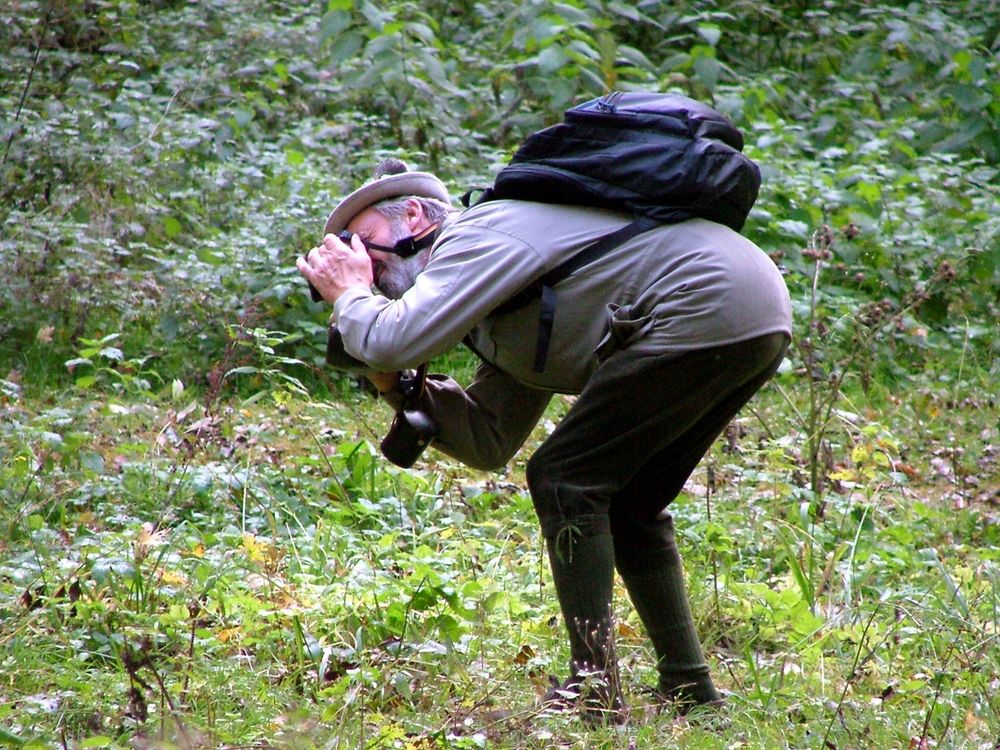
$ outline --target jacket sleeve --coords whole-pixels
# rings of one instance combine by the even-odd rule
[[[451,349],[499,305],[519,291],[546,270],[543,260],[529,241],[497,230],[465,224],[460,233],[443,233],[426,267],[419,273],[413,286],[397,300],[392,300],[361,287],[350,288],[335,303],[333,316],[341,331],[345,352],[381,371],[390,371],[416,367]]]
[[[430,415],[438,424],[440,433],[433,443],[434,447],[473,468],[486,470],[502,468],[523,444],[542,415],[552,396],[550,392],[526,386],[486,363],[479,365],[473,383],[465,390],[454,380],[444,375],[432,374],[428,376],[424,393],[414,406]],[[397,397],[389,395],[385,399],[396,409],[402,408]]]

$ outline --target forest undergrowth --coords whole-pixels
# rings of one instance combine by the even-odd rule
[[[1000,380],[1000,30],[994,2],[689,3],[684,13],[657,2],[296,2],[15,0],[0,9],[0,747],[28,748],[809,748],[1000,749],[1000,446],[996,385]],[[293,260],[313,244],[329,209],[389,153],[439,173],[455,195],[487,183],[525,134],[558,120],[565,107],[613,88],[684,92],[718,107],[740,127],[765,182],[745,231],[781,267],[794,300],[795,342],[780,372],[728,428],[672,507],[699,632],[727,706],[682,717],[653,701],[653,655],[622,587],[616,590],[617,637],[630,719],[622,728],[601,728],[540,707],[551,676],[563,677],[568,657],[523,464],[573,402],[558,395],[524,448],[504,472],[473,472],[431,449],[413,470],[396,469],[377,454],[391,415],[357,382],[322,366],[328,310],[311,302]],[[468,381],[473,357],[457,350],[432,364]]]

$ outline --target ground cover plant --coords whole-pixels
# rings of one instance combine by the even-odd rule
[[[233,2],[13,0],[0,10],[0,747],[29,748],[168,747],[411,748],[1000,748],[1000,441],[996,400],[1000,371],[1000,23],[990,1],[898,3],[637,2]],[[456,194],[485,183],[526,133],[556,120],[567,105],[612,87],[684,92],[713,104],[737,122],[766,179],[746,232],[784,269],[795,307],[796,341],[783,370],[726,432],[673,508],[699,629],[719,684],[730,693],[725,711],[681,718],[654,705],[652,656],[621,588],[616,595],[620,654],[631,719],[623,729],[590,728],[573,715],[544,713],[537,700],[568,659],[523,472],[523,461],[572,403],[560,396],[506,472],[473,472],[432,451],[406,472],[381,461],[376,448],[389,416],[356,381],[321,367],[327,311],[311,302],[292,260],[313,243],[329,208],[387,153],[439,172]],[[474,362],[458,351],[436,364],[468,379]]]

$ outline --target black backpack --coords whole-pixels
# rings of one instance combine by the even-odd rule
[[[566,110],[563,122],[530,135],[475,204],[500,198],[610,208],[634,214],[636,220],[590,245],[495,310],[494,314],[513,311],[542,295],[542,307],[534,366],[535,373],[544,369],[555,310],[554,286],[577,270],[630,238],[663,223],[674,223],[697,217],[714,221],[740,231],[758,194],[761,180],[758,166],[742,153],[743,137],[726,116],[686,96],[644,92],[616,92]],[[470,192],[462,200],[469,205]]]

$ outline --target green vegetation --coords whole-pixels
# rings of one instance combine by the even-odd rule
[[[683,10],[658,2],[304,2],[140,0],[12,0],[0,12],[0,747],[581,748],[1000,748],[1000,444],[996,398],[1000,370],[1000,21],[990,0],[871,3],[692,2]],[[456,194],[485,183],[526,133],[556,120],[570,103],[617,87],[687,92],[728,113],[743,130],[766,181],[746,232],[786,269],[796,315],[796,343],[788,366],[729,429],[673,507],[699,625],[719,684],[732,693],[725,714],[677,718],[652,706],[652,657],[622,591],[617,601],[623,679],[634,714],[625,730],[590,729],[575,716],[540,714],[536,699],[568,658],[520,461],[499,475],[473,472],[431,451],[415,471],[397,470],[376,455],[389,415],[351,380],[321,368],[327,312],[311,302],[292,260],[315,242],[329,208],[387,153],[439,172]],[[523,459],[569,405],[559,397],[519,458]],[[439,364],[467,378],[472,360],[458,351]]]

